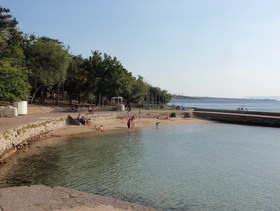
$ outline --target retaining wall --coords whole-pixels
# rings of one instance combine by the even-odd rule
[[[55,119],[46,120],[32,123],[20,126],[20,127],[10,130],[8,130],[0,134],[0,160],[5,158],[16,151],[16,149],[20,147],[19,145],[23,144],[25,142],[29,139],[48,132],[61,127],[65,125],[66,123],[65,118],[53,118]]]

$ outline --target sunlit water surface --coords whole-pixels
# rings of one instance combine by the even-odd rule
[[[15,157],[5,165],[0,167],[0,187],[5,187],[19,185],[42,184],[53,186],[64,186],[88,192],[149,206],[163,210],[280,210],[280,129],[274,128],[244,126],[227,124],[186,124],[139,130],[133,130],[124,132],[104,133],[98,136],[73,137],[65,140],[50,140],[34,144],[32,149]]]

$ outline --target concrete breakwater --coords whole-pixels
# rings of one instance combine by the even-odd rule
[[[224,110],[214,109],[201,109],[195,108],[193,112],[193,117],[195,118],[199,118],[213,121],[217,121],[221,122],[238,124],[247,125],[259,126],[276,127],[280,127],[280,113],[267,112],[247,111]]]

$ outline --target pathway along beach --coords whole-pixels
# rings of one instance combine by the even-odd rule
[[[24,186],[18,187],[13,187],[0,189],[0,211],[7,211],[54,210],[61,211],[105,211],[114,210],[118,211],[129,210],[154,210],[154,209],[130,203],[86,193],[71,189],[62,187],[56,187],[52,188],[42,185],[37,185],[28,187]],[[46,139],[53,136],[62,138],[75,135],[99,134],[100,132],[96,131],[95,126],[103,124],[105,134],[111,131],[122,130],[128,130],[126,124],[128,118],[125,113],[122,118],[98,118],[98,114],[95,114],[95,118],[91,118],[93,124],[89,126],[75,126],[71,125],[60,128],[50,132],[43,138]],[[159,127],[175,124],[191,124],[204,122],[210,123],[209,121],[179,117],[168,120],[159,120],[155,117],[156,113],[162,113],[162,111],[150,112],[149,110],[146,114],[144,110],[142,113],[143,117],[148,115],[151,118],[146,118],[136,119],[134,128],[129,129],[134,130],[138,128],[147,127],[156,127],[156,123],[160,122]],[[9,129],[14,126],[16,128],[23,124],[35,122],[39,120],[57,117],[64,117],[70,114],[62,113],[50,113],[48,114],[36,114],[12,119],[0,118],[0,125]],[[165,111],[162,115],[166,115],[171,113],[171,111]],[[113,113],[111,112],[99,112],[104,115]],[[77,113],[71,113],[73,117],[77,115]],[[5,161],[9,163],[9,158]]]

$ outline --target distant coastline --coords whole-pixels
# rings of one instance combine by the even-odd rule
[[[176,95],[172,95],[172,100],[208,100],[225,101],[227,100],[232,101],[242,101],[246,100],[251,101],[280,101],[276,99],[274,99],[278,97],[262,97],[238,98],[228,98],[210,97],[204,97],[192,96]],[[279,98],[280,100],[280,97]]]

